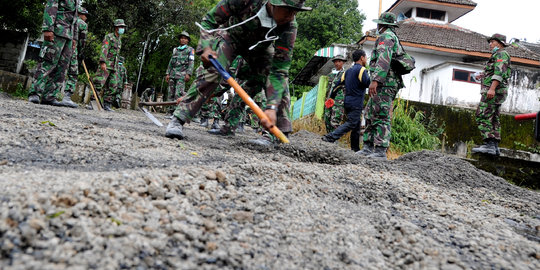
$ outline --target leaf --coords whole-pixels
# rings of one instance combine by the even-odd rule
[[[191,152],[192,155],[197,156],[198,156],[198,153],[196,152]]]
[[[120,225],[123,223],[119,220],[112,217],[109,219],[114,223],[119,226]]]
[[[48,216],[48,218],[52,219],[53,218],[59,217],[61,215],[65,213],[65,211],[63,210],[58,212],[57,212]]]
[[[48,124],[50,126],[57,126],[55,124],[49,121],[44,121],[40,123],[43,124]]]

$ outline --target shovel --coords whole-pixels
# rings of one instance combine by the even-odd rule
[[[139,102],[138,106],[140,110],[144,112],[147,117],[155,124],[160,127],[161,127],[164,125],[155,117],[145,108],[142,106],[164,106],[177,105],[178,99],[177,101],[161,102]]]
[[[97,109],[101,111],[102,109],[101,103],[99,98],[98,98],[97,94],[95,90],[92,82],[88,71],[86,66],[84,60],[82,60],[82,64],[84,69],[87,76],[88,81],[90,85],[92,91],[97,104]]]
[[[268,124],[270,122],[267,116],[253,100],[222,66],[211,54],[209,56],[210,61],[220,74],[242,99],[253,111],[258,116],[260,120],[266,119]],[[270,124],[264,127],[284,143],[289,143],[288,138],[274,125]]]

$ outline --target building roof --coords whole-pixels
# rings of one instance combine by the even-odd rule
[[[523,41],[519,41],[519,45],[520,44],[524,46],[528,49],[534,52],[535,53],[540,55],[540,43],[531,43]]]
[[[478,6],[477,5],[476,3],[470,0],[429,0],[426,2],[436,2],[450,4],[464,5],[474,7]],[[402,2],[410,1],[408,0],[397,0],[390,8],[389,7],[387,11],[392,11],[396,5],[397,6]]]
[[[408,19],[398,22],[399,26],[395,31],[402,43],[410,43],[403,46],[409,45],[431,49],[438,49],[442,51],[457,52],[462,51],[463,53],[482,57],[490,53],[489,47],[487,41],[488,37],[479,33],[451,24],[441,24],[426,22],[420,22],[413,19]],[[511,56],[524,59],[533,60],[540,63],[540,54],[534,52],[522,46],[509,46],[507,50]],[[362,44],[367,39],[376,39],[375,31],[371,29],[358,43]]]

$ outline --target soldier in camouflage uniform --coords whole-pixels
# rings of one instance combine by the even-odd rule
[[[396,21],[396,15],[390,12],[384,12],[374,21],[378,23],[377,27],[380,34],[375,43],[375,47],[372,53],[369,66],[370,67],[371,81],[369,88],[370,99],[367,104],[366,127],[363,138],[364,144],[363,149],[358,154],[374,158],[387,159],[386,152],[390,144],[391,130],[391,125],[390,112],[393,105],[393,101],[399,90],[405,86],[400,75],[396,74],[390,64],[393,58],[397,55],[403,54],[403,48],[400,46],[398,38],[394,31],[394,27],[398,27]]]
[[[472,153],[483,153],[493,155],[500,155],[498,144],[501,140],[500,129],[500,110],[501,104],[506,100],[509,80],[511,73],[511,57],[505,49],[508,45],[506,42],[506,36],[499,34],[493,34],[488,40],[492,54],[486,65],[482,74],[477,79],[481,79],[481,98],[476,113],[476,121],[484,141],[483,145],[472,149]]]
[[[153,102],[155,97],[155,91],[154,87],[149,87],[145,89],[141,95],[141,96],[140,100],[143,102]]]
[[[116,76],[115,80],[117,83],[117,87],[113,93],[114,100],[113,101],[114,106],[115,106],[120,109],[121,105],[122,93],[123,93],[125,86],[128,83],[127,70],[124,63],[125,63],[125,58],[121,56],[119,57],[118,58],[118,69],[116,73],[115,71],[115,76]]]
[[[79,106],[70,99],[75,90],[79,72],[78,68],[79,64],[78,60],[80,56],[85,45],[88,28],[86,21],[87,20],[88,12],[85,8],[79,6],[78,11],[77,27],[78,31],[76,31],[73,39],[76,44],[74,48],[73,54],[71,58],[67,76],[66,85],[64,91],[64,97],[62,101],[63,105],[67,107],[77,108]]]
[[[187,45],[190,41],[190,36],[185,30],[180,34],[179,39],[180,45],[173,49],[172,57],[170,59],[166,74],[166,80],[169,86],[168,91],[168,101],[174,101],[185,94],[185,83],[189,81],[193,72],[194,62],[194,57],[195,53],[193,48]],[[175,108],[171,106],[168,113],[172,114]]]
[[[48,0],[45,6],[42,28],[44,39],[39,56],[37,71],[34,78],[35,79],[30,89],[28,98],[29,102],[38,103],[56,106],[65,106],[59,101],[62,87],[64,83],[70,60],[73,54],[73,36],[77,30],[77,7],[79,4],[79,0]]]
[[[114,21],[115,32],[107,34],[104,39],[102,45],[102,49],[100,57],[100,67],[96,73],[96,76],[94,80],[94,85],[98,93],[103,89],[104,111],[113,111],[111,107],[114,97],[115,99],[114,93],[118,87],[118,83],[116,73],[118,69],[118,59],[120,55],[121,45],[121,35],[124,34],[126,26],[123,19],[118,19]]]
[[[332,71],[328,76],[327,101],[325,102],[324,117],[325,124],[327,133],[333,132],[343,122],[345,114],[344,107],[344,86],[340,84],[344,71],[343,65],[347,60],[343,55],[336,55],[332,60],[335,67]],[[333,101],[328,101],[331,99]]]
[[[290,100],[288,85],[288,76],[297,29],[295,16],[298,11],[307,11],[312,9],[304,6],[304,0],[262,0],[244,1],[222,0],[205,15],[201,27],[201,37],[196,51],[201,57],[203,64],[206,68],[202,78],[196,80],[197,90],[196,95],[189,96],[177,107],[172,120],[166,129],[165,137],[183,139],[182,125],[192,119],[197,113],[202,105],[212,96],[222,94],[216,93],[221,79],[218,72],[212,67],[209,58],[210,54],[216,58],[227,71],[233,60],[240,54],[252,71],[244,87],[250,96],[265,88],[267,99],[267,104],[265,111],[270,121],[262,124],[269,126],[275,124],[286,134],[292,131],[292,126],[287,115],[289,110]],[[255,141],[265,146],[273,143],[267,140]],[[216,29],[221,26],[227,28]]]

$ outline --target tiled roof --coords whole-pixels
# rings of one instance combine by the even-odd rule
[[[521,44],[527,48],[535,53],[540,55],[540,43],[533,43],[525,42],[521,41],[520,44]]]
[[[487,42],[487,37],[479,33],[451,24],[440,24],[424,22],[419,22],[412,19],[408,19],[400,22],[396,32],[401,41],[444,48],[463,50],[473,52],[491,53]],[[534,60],[540,60],[540,55],[520,46],[510,46],[506,49],[512,57],[517,57]],[[375,37],[373,30],[368,32],[368,36]]]
[[[478,5],[474,2],[470,0],[434,0],[434,1],[446,3],[457,4],[473,6],[474,6]]]

